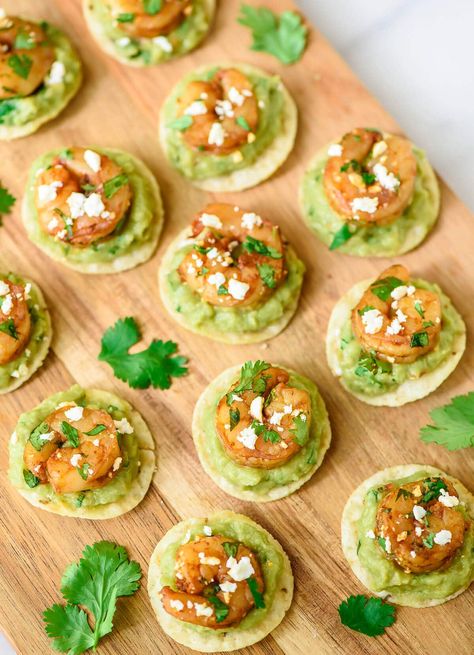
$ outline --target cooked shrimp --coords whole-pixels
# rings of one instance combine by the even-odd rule
[[[0,279],[0,365],[5,365],[18,357],[24,350],[28,342],[31,331],[31,322],[29,310],[27,302],[27,294],[23,285],[14,283],[5,278]]]
[[[380,131],[358,128],[342,136],[341,144],[333,144],[329,150],[329,156],[324,173],[324,188],[331,207],[347,221],[368,225],[386,225],[400,217],[411,202],[413,196],[416,176],[416,162],[411,143],[405,138],[389,135],[383,135]]]
[[[408,270],[403,265],[393,265],[381,273],[377,280],[370,285],[352,312],[352,326],[355,337],[367,352],[375,351],[377,358],[394,363],[410,363],[434,349],[437,343],[441,329],[441,307],[439,295],[432,291],[416,288],[411,284]]]
[[[55,59],[55,50],[48,42],[46,34],[40,25],[15,17],[6,16],[0,19],[0,100],[18,96],[22,97],[29,96],[41,85],[49,71]]]
[[[250,81],[244,74],[235,69],[219,69],[210,81],[191,81],[178,101],[178,111],[180,115],[189,116],[193,123],[183,131],[183,140],[192,148],[218,155],[228,154],[245,144],[254,141],[259,118],[257,101]]]
[[[263,362],[247,362],[241,370],[240,379],[218,403],[216,415],[216,430],[220,440],[229,456],[241,465],[257,468],[270,469],[282,465],[294,456],[304,444],[300,435],[305,438],[308,433],[311,417],[311,401],[308,393],[304,390],[293,387],[288,383],[289,375],[285,370],[273,367]]]
[[[118,440],[117,429],[112,418],[106,411],[78,406],[71,402],[57,409],[38,426],[26,444],[24,452],[24,467],[33,473],[41,483],[50,483],[57,494],[76,492],[104,486],[115,476],[122,463],[121,451]]]
[[[205,302],[223,307],[245,307],[257,305],[269,296],[281,283],[287,275],[284,254],[285,246],[278,227],[256,215],[229,204],[210,204],[196,216],[191,227],[191,233],[195,240],[194,251],[187,254],[182,261],[178,269],[181,279],[200,295]]]
[[[464,534],[468,527],[468,523],[456,508],[459,504],[458,494],[450,482],[441,477],[432,477],[398,486],[390,483],[381,490],[384,495],[378,507],[375,533],[386,556],[394,561],[407,572],[420,573],[437,570],[448,565],[464,542]]]
[[[131,203],[132,192],[127,176],[119,165],[105,155],[87,149],[75,147],[63,151],[49,167],[39,172],[35,180],[34,187],[35,199],[40,227],[46,234],[76,246],[87,246],[98,240],[109,237],[126,215]]]
[[[109,0],[114,17],[118,19],[117,26],[131,37],[142,38],[151,38],[168,34],[179,26],[192,11],[192,0],[162,0],[160,9],[151,8],[153,3],[149,3],[148,11],[144,0]],[[132,18],[129,20],[119,20],[125,15]]]
[[[221,628],[239,623],[256,604],[248,581],[252,579],[260,595],[264,590],[264,583],[260,565],[256,555],[243,544],[222,536],[203,536],[181,546],[177,551],[175,565],[177,591],[168,586],[163,587],[160,593],[164,609],[171,615],[180,620],[209,628]],[[227,551],[223,547],[226,543]]]

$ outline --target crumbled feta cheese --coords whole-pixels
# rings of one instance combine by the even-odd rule
[[[374,148],[373,146],[372,153],[373,157],[377,158],[378,157],[386,151],[388,146],[387,146],[386,142],[382,140],[375,143]]]
[[[164,36],[158,36],[153,38],[153,42],[160,47],[163,51],[167,53],[171,53],[173,51],[173,47],[169,39]]]
[[[400,185],[400,181],[392,172],[388,172],[387,168],[381,163],[377,163],[373,168],[373,172],[381,186],[386,189],[390,191],[395,191]]]
[[[118,470],[119,469],[122,462],[122,457],[118,457],[114,460],[112,469],[114,472]]]
[[[77,192],[72,192],[67,199],[67,203],[69,207],[70,211],[71,218],[76,219],[84,214],[84,204],[86,200],[85,194]]]
[[[84,408],[79,406],[75,406],[65,411],[65,415],[68,420],[70,420],[74,422],[81,420],[83,416]]]
[[[417,537],[421,536],[422,532],[422,528],[420,526],[416,526],[415,529],[415,533]]]
[[[234,279],[229,280],[228,288],[229,294],[235,299],[240,300],[244,299],[250,287],[250,284]]]
[[[284,410],[284,414],[292,414],[293,410],[293,406],[291,404],[289,405],[284,405],[283,412]]]
[[[203,527],[203,531],[206,536],[212,536],[212,529],[210,526],[206,525]]]
[[[189,599],[186,604],[188,609],[192,609],[193,608],[193,604],[191,600],[190,602]]]
[[[173,598],[169,603],[170,607],[174,609],[179,612],[180,612],[184,609],[184,605],[183,602],[178,599],[174,600]]]
[[[342,156],[343,149],[341,144],[336,143],[330,145],[327,153],[329,157],[338,157]]]
[[[225,277],[221,272],[217,272],[217,273],[209,275],[208,280],[209,284],[213,285],[219,288],[226,282],[226,278]]]
[[[89,167],[90,167],[92,171],[97,173],[101,168],[101,155],[89,149],[84,151],[84,160]]]
[[[216,114],[220,117],[230,117],[230,118],[234,117],[234,111],[231,102],[228,100],[216,100],[215,110]]]
[[[284,412],[274,412],[270,418],[268,422],[272,425],[280,425],[281,421],[281,420],[285,414]]]
[[[452,534],[449,530],[442,529],[434,535],[434,542],[435,544],[443,546],[448,544],[451,542]]]
[[[84,212],[90,217],[96,217],[101,215],[105,208],[105,206],[99,193],[93,193],[85,199],[84,204]]]
[[[10,289],[9,285],[5,282],[1,280],[0,281],[0,296],[4,296],[9,293]]]
[[[220,564],[220,559],[216,557],[207,557],[204,552],[199,552],[198,554],[200,563],[205,565],[214,566],[219,566]]]
[[[241,443],[247,448],[251,450],[255,450],[255,444],[259,436],[255,432],[255,430],[251,427],[247,427],[242,430],[237,438],[237,440]]]
[[[257,227],[261,226],[263,222],[260,216],[253,212],[247,212],[242,215],[241,224],[242,228],[252,230],[257,226]]]
[[[200,604],[201,603],[194,603],[194,607],[196,611],[196,615],[197,617],[202,616],[208,617],[212,616],[213,612],[213,608],[209,606],[204,603]]]
[[[214,122],[211,126],[208,137],[208,145],[215,145],[219,147],[223,145],[225,137],[225,132],[223,126],[219,122]]]
[[[223,592],[227,593],[231,593],[235,592],[237,588],[237,584],[229,581],[226,581],[220,584],[220,588]]]
[[[358,212],[358,211],[367,213],[372,214],[376,212],[378,205],[378,198],[376,197],[373,198],[369,197],[356,197],[351,203],[351,209],[354,214]]]
[[[123,418],[119,420],[114,420],[114,424],[118,432],[122,434],[131,434],[134,432],[134,428],[132,426],[126,418]]]
[[[200,217],[200,221],[203,226],[208,227],[219,229],[222,228],[222,223],[218,216],[213,214],[203,213]]]
[[[447,507],[454,507],[458,505],[459,505],[459,499],[455,496],[449,495],[449,494],[446,490],[442,489],[440,491],[440,495],[438,499],[438,501]]]
[[[45,184],[39,185],[37,190],[38,194],[38,202],[41,207],[55,200],[57,196],[57,189],[62,187],[63,183],[59,181],[55,181],[50,184]]]
[[[409,285],[407,288],[407,294],[408,296],[412,296],[416,291],[416,287],[412,285]]]
[[[388,536],[387,535],[384,539],[385,546],[385,550],[387,553],[391,553],[392,549],[391,546],[391,542]]]
[[[59,226],[59,222],[57,218],[53,217],[49,222],[47,226],[49,231],[53,231],[55,229]]]
[[[400,285],[391,291],[391,296],[395,301],[399,301],[402,298],[407,295],[407,291],[408,287],[405,285]]]
[[[248,556],[243,556],[238,562],[234,557],[230,557],[227,561],[226,565],[229,570],[229,575],[237,582],[247,579],[255,573],[255,571]]]
[[[396,335],[400,333],[403,329],[403,327],[398,319],[393,319],[389,325],[387,326],[386,333],[388,335]]]
[[[12,296],[9,292],[4,298],[1,308],[2,313],[7,316],[10,314],[13,308],[13,300]]]
[[[413,549],[411,552],[410,550],[410,557],[414,559],[416,557],[416,553]]]
[[[425,516],[426,514],[426,510],[422,507],[418,505],[414,505],[413,509],[413,513],[414,517],[417,521],[421,521]]]
[[[375,535],[374,531],[370,529],[366,533],[366,537],[370,538],[371,539],[375,539]]]
[[[236,89],[235,87],[231,87],[228,92],[228,97],[231,103],[238,106],[242,106],[245,100],[245,96]]]
[[[78,453],[71,455],[70,462],[71,466],[76,467],[78,466],[82,458],[82,454]]]
[[[407,317],[403,312],[402,310],[398,309],[396,311],[396,315],[398,320],[401,324],[406,322],[407,318]]]
[[[219,252],[217,248],[215,246],[208,251],[207,256],[211,260],[216,258],[219,256]]]
[[[121,48],[124,48],[131,44],[131,39],[128,37],[124,36],[116,40],[116,44]]]
[[[23,363],[17,369],[11,372],[11,377],[15,378],[19,378],[24,376],[28,373],[28,369],[26,365]]]
[[[53,85],[62,83],[64,79],[66,71],[64,63],[60,61],[55,61],[52,65],[49,73],[48,80],[47,80],[49,84]]]
[[[383,316],[378,309],[371,309],[363,313],[361,319],[364,326],[364,331],[368,334],[375,334],[381,330],[383,325]]]
[[[187,267],[187,273],[193,276],[196,275],[196,268],[191,264],[190,263]]]
[[[262,413],[263,409],[264,400],[263,396],[256,396],[252,401],[250,405],[249,412],[250,410],[250,415],[258,421],[262,423],[263,417]]]
[[[198,100],[193,102],[185,109],[184,113],[185,115],[194,116],[203,115],[207,113],[207,108],[204,102]]]
[[[232,399],[233,402],[243,402],[243,399],[239,396],[235,394],[233,394]]]

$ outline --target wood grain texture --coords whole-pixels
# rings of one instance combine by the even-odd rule
[[[472,589],[444,606],[421,610],[398,608],[396,623],[383,638],[371,639],[342,627],[336,608],[349,593],[364,593],[344,559],[339,545],[341,512],[349,494],[365,478],[390,464],[415,462],[436,465],[473,487],[473,452],[449,453],[440,447],[424,445],[418,438],[419,427],[427,422],[429,410],[474,387],[474,349],[470,345],[455,373],[432,396],[400,409],[381,409],[364,405],[345,393],[332,376],[325,362],[324,337],[331,308],[342,293],[360,279],[378,274],[389,262],[353,258],[330,252],[304,227],[297,205],[297,188],[307,162],[319,147],[356,125],[371,125],[397,132],[397,125],[369,94],[315,28],[302,62],[286,69],[271,57],[250,52],[248,31],[236,24],[239,0],[222,1],[215,26],[202,48],[181,60],[146,71],[121,66],[101,52],[86,30],[78,0],[5,0],[6,11],[49,20],[64,28],[78,46],[86,67],[83,89],[64,114],[37,134],[22,141],[0,144],[0,179],[20,199],[31,160],[51,148],[73,144],[119,147],[141,157],[155,173],[165,198],[166,224],[160,248],[151,261],[133,271],[91,279],[54,263],[28,242],[19,216],[20,201],[0,232],[0,270],[14,270],[39,282],[50,304],[55,332],[53,351],[42,370],[25,386],[0,400],[0,525],[2,542],[0,579],[1,625],[23,655],[42,655],[52,652],[41,622],[41,611],[59,599],[59,582],[65,566],[79,557],[84,545],[105,537],[125,545],[146,571],[152,550],[165,531],[180,519],[225,508],[248,514],[277,536],[292,560],[296,582],[295,601],[284,623],[262,643],[240,652],[246,655],[412,654],[465,655],[471,652],[474,596]],[[169,168],[158,146],[156,122],[160,105],[174,82],[193,67],[225,57],[241,60],[280,74],[300,107],[300,127],[296,146],[283,170],[257,189],[225,197],[266,216],[280,224],[308,268],[299,311],[287,330],[267,345],[233,347],[214,343],[180,329],[164,311],[157,291],[156,270],[166,246],[211,196],[192,188]],[[19,414],[38,404],[43,398],[76,382],[118,392],[142,413],[155,435],[160,464],[148,496],[137,509],[120,518],[97,523],[58,517],[32,508],[12,489],[7,480],[7,442]],[[334,431],[333,443],[319,472],[294,496],[263,507],[237,501],[220,491],[201,470],[190,433],[192,409],[201,391],[224,368],[251,358],[264,358],[294,368],[317,382],[327,403]],[[114,378],[107,364],[96,361],[102,335],[118,316],[138,316],[146,339],[158,337],[178,340],[181,352],[190,356],[190,376],[176,381],[170,391],[133,391]],[[473,222],[467,210],[443,184],[441,220],[431,236],[417,251],[400,259],[417,275],[440,283],[466,319],[470,339],[474,325],[474,277],[472,273]],[[156,623],[144,586],[134,598],[119,602],[113,636],[105,639],[98,650],[103,654],[139,655],[191,653],[168,639]],[[293,6],[285,0],[272,0],[276,11]]]

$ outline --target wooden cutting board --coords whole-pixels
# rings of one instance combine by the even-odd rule
[[[282,625],[260,644],[239,652],[254,655],[296,655],[345,653],[467,655],[472,646],[473,589],[441,607],[422,610],[398,608],[397,621],[382,638],[368,638],[341,626],[336,608],[347,595],[366,592],[349,570],[340,548],[340,516],[347,497],[360,482],[379,469],[397,463],[426,463],[441,467],[473,487],[473,454],[467,450],[455,453],[421,443],[417,435],[430,409],[474,388],[474,350],[471,344],[454,374],[432,396],[400,409],[371,408],[345,393],[328,370],[323,344],[330,311],[341,294],[359,279],[376,275],[389,261],[352,258],[328,251],[304,226],[297,205],[297,189],[305,167],[316,149],[355,126],[368,125],[398,131],[398,126],[365,89],[316,29],[311,29],[309,46],[301,62],[286,68],[271,57],[250,52],[250,33],[236,22],[239,0],[221,2],[215,26],[203,47],[181,60],[143,71],[121,65],[102,53],[85,28],[79,0],[4,0],[6,11],[51,21],[64,29],[77,45],[85,65],[84,87],[65,113],[30,138],[0,145],[0,178],[19,200],[0,230],[0,270],[12,270],[35,279],[45,292],[52,314],[55,333],[53,349],[44,367],[21,389],[0,399],[0,525],[1,531],[0,624],[22,655],[42,655],[52,652],[41,621],[42,610],[59,600],[60,577],[67,564],[78,559],[84,546],[104,538],[124,544],[145,573],[143,588],[132,599],[120,600],[113,634],[101,643],[99,653],[124,655],[181,654],[192,652],[167,639],[155,619],[145,588],[147,565],[156,542],[180,519],[224,508],[246,513],[272,532],[287,550],[294,568],[296,587],[293,605]],[[300,308],[287,330],[268,344],[236,347],[215,343],[180,329],[165,312],[157,290],[157,269],[166,246],[205,203],[216,198],[193,188],[166,164],[157,142],[157,118],[161,103],[175,81],[196,66],[227,58],[249,62],[281,75],[300,108],[300,127],[296,146],[284,167],[270,180],[252,191],[224,196],[279,223],[308,267]],[[7,442],[20,413],[75,382],[117,392],[138,408],[152,429],[159,450],[158,469],[148,496],[137,509],[117,519],[99,522],[62,518],[33,508],[16,493],[7,480]],[[223,368],[257,357],[290,366],[315,380],[327,403],[334,432],[333,443],[320,470],[304,488],[289,498],[262,506],[236,501],[217,488],[201,470],[190,432],[192,410],[201,391]],[[166,224],[159,250],[148,264],[118,275],[93,277],[78,274],[53,262],[28,242],[20,218],[20,204],[28,168],[35,157],[52,148],[74,144],[109,146],[127,149],[148,163],[160,183],[166,206]],[[473,226],[472,215],[444,184],[440,224],[420,249],[400,259],[417,275],[440,283],[464,317],[471,337],[474,326]],[[189,377],[177,380],[169,391],[134,391],[113,377],[110,367],[97,361],[102,333],[119,317],[137,316],[147,341],[154,337],[175,340],[190,359]],[[294,7],[285,0],[268,3],[277,11]]]

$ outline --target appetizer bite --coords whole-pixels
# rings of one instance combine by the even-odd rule
[[[247,65],[230,63],[225,65],[205,66],[187,75],[178,83],[164,103],[160,118],[160,139],[164,152],[172,165],[196,186],[213,192],[236,191],[255,186],[270,176],[283,164],[293,147],[297,128],[297,112],[295,103],[278,77],[268,75],[259,69]]]
[[[22,208],[23,221],[30,239],[49,256],[69,267],[84,273],[114,273],[132,268],[149,259],[155,250],[163,224],[163,208],[159,188],[153,175],[143,162],[126,152],[111,149],[73,147],[49,152],[35,160],[29,175]]]
[[[18,17],[7,16],[4,10],[0,8],[0,140],[10,140],[28,135],[36,131],[40,126],[56,117],[66,106],[79,89],[82,79],[82,65],[77,53],[64,33],[46,22],[37,23]]]
[[[159,273],[160,295],[167,310],[183,327],[216,340],[231,343],[248,343],[266,340],[280,333],[288,324],[296,310],[303,280],[304,265],[282,235],[278,226],[254,213],[229,204],[208,204],[194,219],[190,228],[181,232],[168,248],[163,258]]]
[[[151,558],[148,579],[148,592],[159,622],[164,631],[178,643],[202,652],[232,651],[251,645],[261,640],[278,626],[291,604],[293,593],[293,577],[289,560],[281,546],[264,528],[245,516],[228,511],[221,511],[207,518],[193,518],[181,522],[168,531],[158,544]]]
[[[373,281],[365,280],[357,284],[339,300],[332,312],[329,322],[326,343],[327,358],[331,370],[347,390],[361,400],[372,405],[399,406],[426,396],[436,389],[456,367],[465,349],[466,329],[463,320],[449,299],[437,285],[420,279],[412,279],[407,268],[401,265],[394,265],[385,270]]]
[[[52,337],[52,328],[49,312],[40,289],[36,284],[12,273],[6,274],[0,273],[0,394],[4,394],[18,388],[36,372],[42,364],[47,355]]]
[[[112,393],[93,389],[83,389],[77,384],[68,390],[51,396],[34,409],[21,415],[10,441],[10,457],[9,478],[13,485],[30,504],[56,514],[93,519],[105,519],[118,516],[130,510],[140,503],[148,490],[155,466],[154,444],[152,436],[140,414],[127,402]]]
[[[423,151],[417,148],[407,139],[369,128],[357,128],[343,136],[339,143],[333,143],[318,152],[310,164],[304,176],[300,191],[300,199],[304,218],[310,228],[330,249],[357,256],[395,256],[411,250],[420,244],[435,224],[439,212],[440,192],[436,177]]]
[[[458,480],[431,466],[413,465],[399,465],[380,471],[362,483],[350,497],[344,509],[341,528],[343,551],[354,573],[370,591],[397,604],[418,607],[434,606],[450,600],[468,588],[473,578],[474,564],[474,496]]]
[[[293,371],[261,361],[248,361],[241,367],[233,367],[220,374],[203,392],[196,405],[193,417],[193,437],[202,466],[215,483],[229,494],[247,501],[264,502],[275,500],[291,494],[305,483],[321,464],[331,440],[331,429],[325,404],[315,384],[307,378]]]
[[[158,64],[183,55],[197,47],[206,36],[212,24],[216,6],[216,0],[83,0],[84,16],[91,32],[103,50],[122,63],[134,66],[148,66]]]

